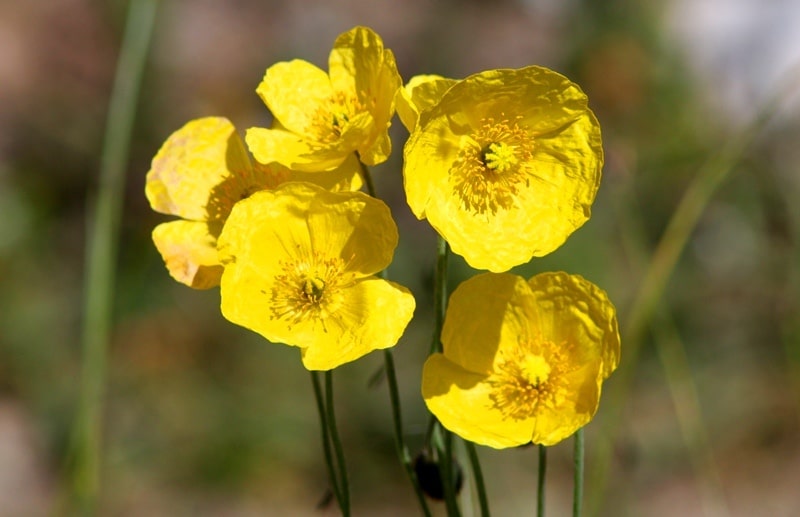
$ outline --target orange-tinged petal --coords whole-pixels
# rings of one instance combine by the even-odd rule
[[[322,70],[307,61],[297,59],[287,62],[280,62],[268,68],[262,81],[256,91],[277,120],[288,130],[313,140],[318,134],[315,128],[320,111],[326,111],[334,92],[328,75]]]
[[[170,136],[153,159],[152,166],[147,174],[145,191],[152,208],[158,212],[175,215],[195,221],[222,220],[248,183],[252,168],[244,146],[230,121],[221,117],[207,117],[191,121]]]
[[[343,302],[341,308],[334,317],[326,320],[326,332],[317,335],[317,339],[302,350],[303,365],[310,370],[328,370],[357,359],[374,350],[392,347],[398,342],[414,313],[415,303],[413,296],[406,288],[392,282],[374,277],[358,280],[352,287],[343,291]]]
[[[468,371],[453,363],[441,354],[434,354],[425,361],[422,376],[422,394],[428,408],[447,429],[470,441],[496,448],[512,447],[528,443],[531,439],[534,422],[532,417],[516,420],[505,418],[502,412],[498,410],[491,397],[494,389],[488,381],[487,376]]]
[[[216,238],[221,229],[218,224],[192,221],[175,221],[160,224],[153,230],[152,237],[156,247],[161,255],[171,276],[179,282],[196,289],[207,289],[219,285],[223,269],[217,257]]]

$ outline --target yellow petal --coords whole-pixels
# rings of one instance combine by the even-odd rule
[[[497,274],[485,273],[473,277],[461,283],[452,294],[449,301],[442,332],[442,341],[447,359],[469,371],[485,375],[492,371],[498,349],[516,346],[524,324],[521,319],[527,317],[526,301],[530,296],[530,288],[523,278],[510,274]]]
[[[221,282],[222,312],[227,319],[252,330],[270,340],[304,348],[304,363],[311,369],[328,369],[361,356],[371,350],[395,345],[413,313],[415,303],[409,292],[398,285],[368,276],[388,264],[397,241],[397,230],[385,204],[360,192],[330,192],[309,183],[289,182],[271,191],[260,191],[235,205],[219,239],[219,257],[225,268]]]
[[[259,162],[264,163],[277,162],[296,171],[309,172],[327,171],[337,168],[355,148],[346,149],[343,141],[339,140],[326,145],[305,139],[289,131],[279,129],[251,128],[247,130],[245,140],[250,151]]]
[[[405,87],[399,89],[396,99],[396,108],[401,121],[410,133],[416,128],[420,113],[432,108],[441,100],[445,93],[457,80],[435,75],[418,75],[411,78]]]
[[[320,190],[308,208],[307,215],[308,230],[310,234],[312,250],[335,253],[347,262],[347,270],[365,276],[374,274],[386,268],[391,262],[398,240],[398,232],[389,208],[382,201],[360,192],[329,192]]]
[[[309,62],[297,59],[287,62],[280,62],[268,68],[262,81],[256,91],[277,120],[289,131],[313,140],[317,135],[314,125],[318,116],[319,110],[325,110],[333,94],[330,79],[326,73]],[[270,161],[259,158],[255,155],[262,162]]]
[[[392,347],[398,342],[414,313],[415,303],[413,296],[406,288],[392,282],[374,277],[370,277],[359,281],[343,293],[345,298],[341,311],[326,320],[326,332],[317,333],[316,340],[302,351],[303,365],[310,370],[328,370],[357,359],[374,350]]]
[[[317,172],[301,172],[292,170],[276,162],[265,164],[254,162],[254,171],[267,189],[274,189],[281,184],[289,182],[306,182],[316,184],[327,190],[336,191],[352,191],[359,190],[363,184],[360,172],[360,165],[355,155],[351,154],[337,167],[329,171]]]
[[[409,205],[418,218],[427,218],[430,223],[472,267],[500,272],[556,249],[588,219],[600,180],[603,157],[599,126],[596,119],[586,106],[586,98],[579,88],[558,74],[534,66],[525,69],[491,71],[473,76],[452,86],[436,106],[421,116],[418,128],[410,137],[404,150],[404,184]],[[519,149],[530,148],[513,162],[509,171],[480,173],[480,165],[459,165],[463,153],[472,146],[477,150],[482,146],[474,139],[492,125],[514,128]],[[465,171],[501,192],[503,199],[486,195],[476,201],[472,182],[458,183],[468,175]],[[488,209],[478,210],[469,205],[476,202]]]
[[[174,221],[158,225],[154,230],[152,236],[154,242],[165,263],[170,274],[175,280],[196,289],[206,289],[219,285],[222,272],[222,267],[217,257],[216,242],[216,236],[220,230],[219,225],[202,222],[186,221]]]
[[[599,369],[599,361],[595,360],[582,366],[574,371],[564,374],[561,378],[561,384],[568,396],[564,397],[556,407],[542,407],[535,417],[531,442],[548,446],[554,445],[575,433],[579,429],[591,421],[598,407],[601,387]]]
[[[487,381],[487,376],[470,372],[451,362],[443,354],[434,354],[427,359],[424,365],[422,376],[422,394],[428,408],[447,429],[470,441],[496,448],[514,447],[530,442],[534,425],[534,418],[507,419],[491,399],[493,388]]]
[[[243,144],[230,121],[221,117],[208,117],[191,121],[170,136],[153,159],[152,166],[147,174],[145,191],[152,208],[158,212],[170,214],[197,221],[212,220],[223,220],[233,203],[238,200],[251,172],[250,162]]]
[[[552,340],[557,343],[565,342],[575,344],[575,360],[584,363],[593,361],[599,358],[602,362],[602,377],[607,378],[616,368],[619,362],[620,350],[620,339],[615,308],[604,291],[579,275],[572,275],[562,272],[541,273],[531,278],[528,282],[536,301],[535,306],[538,312],[537,321],[546,335],[552,336]]]
[[[330,79],[335,91],[356,96],[362,109],[367,111],[371,117],[371,124],[364,136],[356,147],[363,162],[368,165],[374,165],[386,161],[391,151],[391,141],[388,135],[388,130],[394,111],[394,99],[401,82],[393,53],[384,47],[381,38],[371,29],[364,27],[356,27],[337,38],[329,58]]]

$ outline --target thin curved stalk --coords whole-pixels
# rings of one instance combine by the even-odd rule
[[[82,344],[82,369],[78,411],[73,425],[67,467],[70,513],[94,515],[100,490],[100,472],[102,452],[102,418],[107,371],[107,351],[110,333],[114,288],[115,266],[118,248],[122,201],[132,130],[136,112],[137,101],[158,4],[157,0],[138,0],[130,3],[110,100],[100,167],[99,189],[87,222],[88,233],[84,282],[84,310]]]

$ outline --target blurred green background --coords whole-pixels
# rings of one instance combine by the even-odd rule
[[[240,130],[269,124],[269,114],[253,91],[269,64],[299,57],[324,67],[335,36],[357,24],[372,26],[395,53],[403,80],[423,72],[458,77],[489,68],[545,65],[581,84],[603,128],[607,166],[591,220],[554,254],[517,269],[520,274],[559,269],[584,275],[607,290],[618,307],[621,328],[628,329],[653,253],[687,189],[721,151],[736,158],[731,167],[717,166],[726,176],[703,211],[662,292],[638,339],[623,340],[624,366],[608,381],[597,417],[587,429],[587,512],[610,516],[733,515],[800,515],[800,316],[798,311],[800,206],[800,120],[797,95],[785,97],[774,118],[751,138],[742,138],[800,56],[800,6],[790,0],[559,1],[553,0],[264,1],[164,0],[160,4],[135,123],[125,190],[109,365],[100,515],[130,516],[336,515],[335,505],[317,510],[327,485],[312,390],[295,349],[270,344],[220,317],[218,290],[195,291],[171,281],[149,237],[153,227],[167,218],[151,211],[142,191],[150,160],[166,137],[193,117],[227,115]],[[87,207],[96,192],[106,115],[127,3],[84,0],[0,1],[0,237],[0,516],[51,515],[61,498],[64,459],[78,394]],[[382,361],[378,353],[336,371],[338,417],[348,458],[355,515],[416,515],[414,495],[395,457],[386,385],[367,386]],[[408,443],[414,452],[421,444],[428,416],[418,390],[421,368],[430,341],[435,234],[405,206],[400,154],[407,132],[396,122],[391,129],[395,150],[390,161],[373,169],[378,192],[391,206],[402,236],[389,275],[416,293],[417,315],[396,350]],[[536,449],[480,450],[493,511],[501,516],[531,515],[535,504]],[[571,443],[551,448],[547,496],[549,515],[564,515],[571,506]],[[457,256],[451,266],[451,287],[473,273]]]

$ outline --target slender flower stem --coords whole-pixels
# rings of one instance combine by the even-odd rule
[[[73,426],[69,454],[67,459],[70,514],[94,515],[100,488],[100,472],[102,444],[102,419],[104,392],[107,374],[107,350],[110,332],[115,270],[125,175],[138,95],[158,4],[155,0],[131,1],[110,100],[100,167],[99,189],[87,223],[88,234],[84,283],[84,311],[82,343],[82,368],[79,406]]]
[[[575,434],[574,443],[574,479],[573,502],[573,517],[578,517],[582,514],[583,494],[584,472],[584,448],[585,444],[584,429],[580,428]]]
[[[443,454],[438,457],[444,496],[448,517],[459,517],[460,514],[455,487],[455,472],[453,458],[453,436],[451,432],[441,427],[443,435],[444,449]]]
[[[339,473],[340,495],[340,508],[344,517],[350,517],[350,506],[348,477],[343,448],[339,436],[336,421],[334,407],[332,373],[331,371],[325,371],[326,418],[331,440],[336,457]]]
[[[476,488],[478,495],[479,503],[482,517],[489,517],[490,515],[488,500],[485,488],[485,484],[483,479],[482,470],[474,443],[465,439],[464,441],[470,461]]]
[[[391,349],[384,349],[384,369],[386,374],[392,409],[392,414],[394,426],[395,444],[397,455],[411,483],[423,514],[427,517],[432,516],[413,466],[411,456],[404,440],[401,405],[397,379],[393,356]],[[378,199],[369,168],[359,159],[361,174],[370,196]],[[386,278],[385,270],[379,273],[380,278]]]
[[[342,497],[334,465],[330,442],[329,430],[325,406],[325,400],[319,376],[319,372],[315,371],[310,371],[318,411],[320,420],[321,436],[324,455],[332,490],[341,509],[342,506]]]
[[[538,468],[537,495],[537,517],[544,517],[545,513],[545,481],[547,465],[547,448],[543,445],[538,445],[538,461],[539,459]]]
[[[434,331],[432,340],[430,353],[438,352],[442,352],[441,335],[448,297],[447,286],[447,272],[449,253],[449,246],[446,240],[442,237],[438,235],[437,242],[437,258],[434,282]]]

